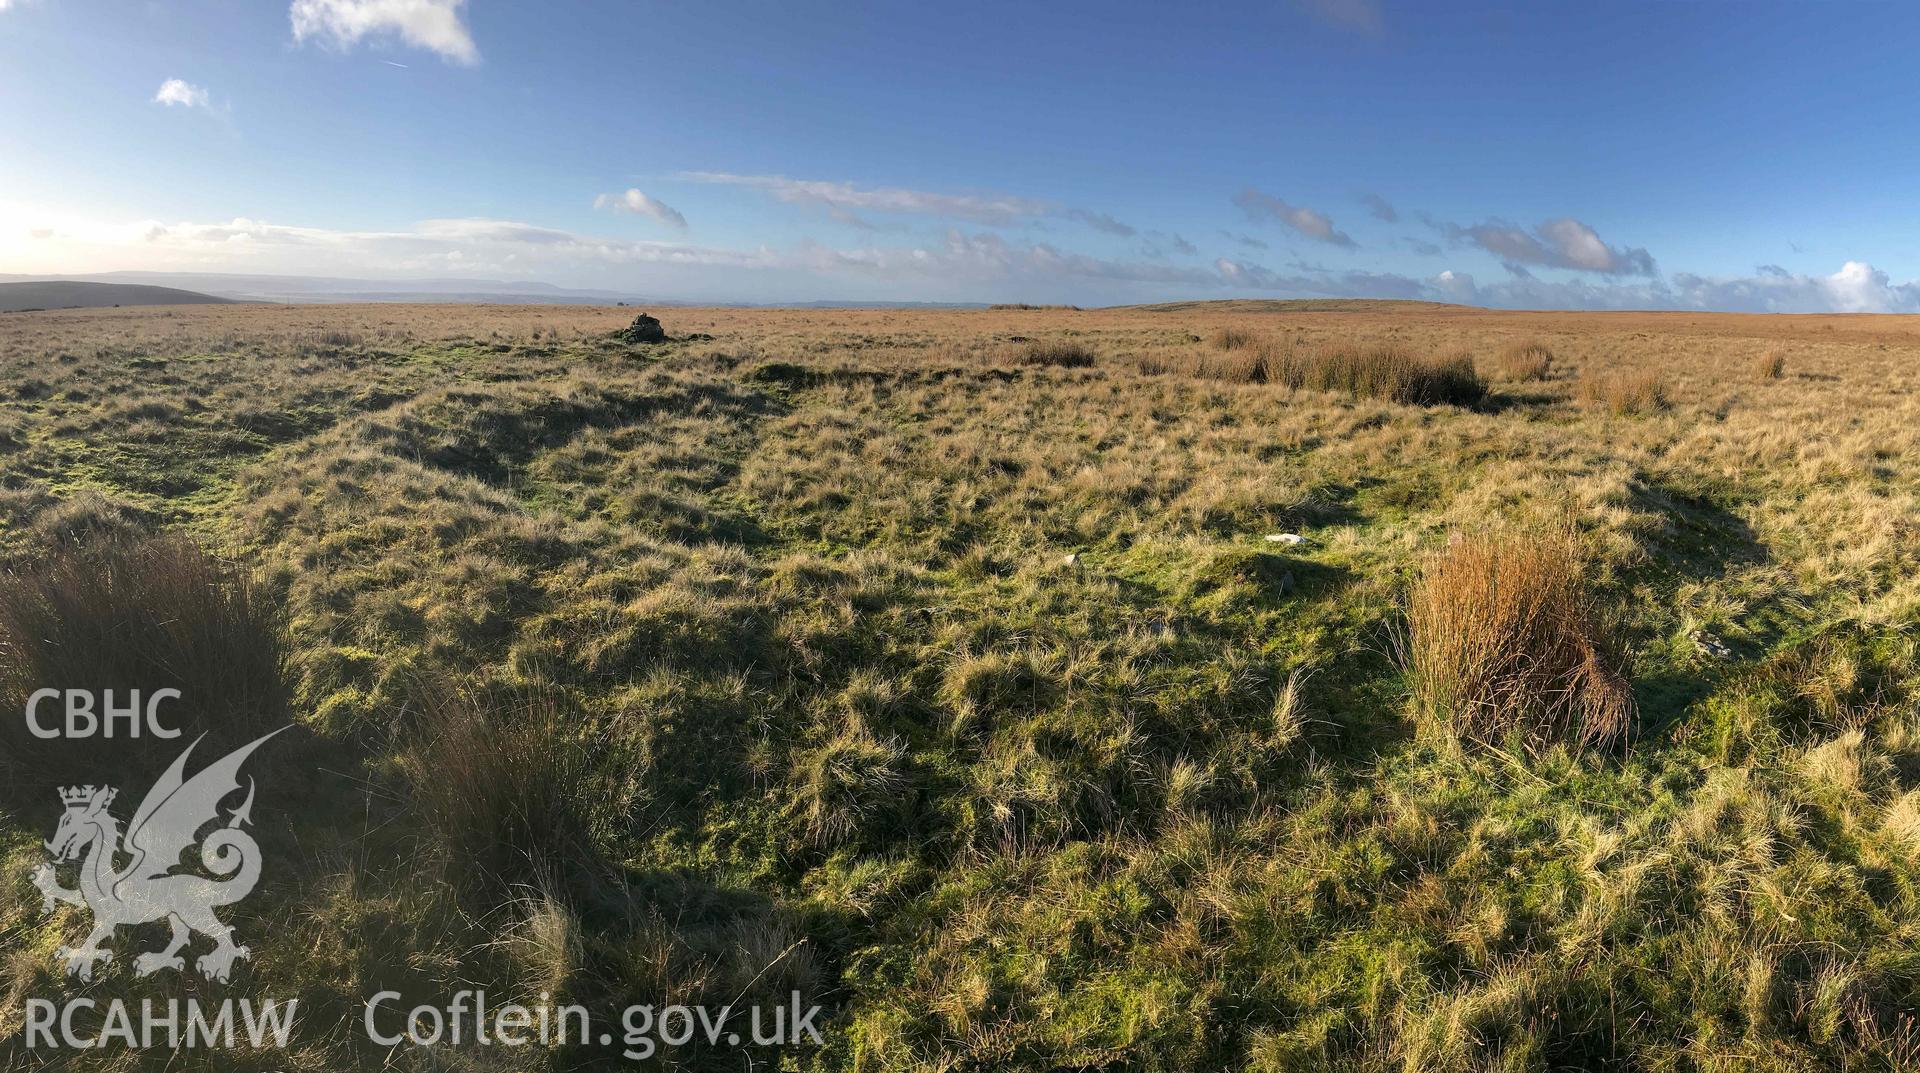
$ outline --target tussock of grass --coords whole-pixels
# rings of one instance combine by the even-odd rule
[[[285,657],[279,615],[243,568],[218,560],[184,536],[154,538],[104,538],[61,547],[43,561],[0,576],[0,701],[14,714],[0,734],[9,790],[38,798],[61,775],[72,781],[75,774],[44,763],[44,758],[68,754],[62,742],[37,740],[26,733],[23,715],[29,695],[40,689],[83,690],[96,694],[96,715],[104,711],[103,691],[112,690],[116,704],[126,705],[136,693],[145,701],[166,688],[181,694],[157,709],[164,727],[214,732],[229,747],[288,722],[288,697],[283,675]],[[117,720],[113,737],[95,736],[88,760],[95,771],[116,780],[134,780],[151,765],[153,737],[129,738],[133,728]],[[42,701],[37,716],[43,725],[61,720],[61,701]]]
[[[1920,789],[1900,794],[1887,809],[1882,821],[1882,831],[1908,853],[1920,854]]]
[[[1520,382],[1545,381],[1551,376],[1554,356],[1550,348],[1543,342],[1532,340],[1509,344],[1501,348],[1496,359],[1496,370],[1503,379]]]
[[[1070,340],[1036,340],[1025,344],[1019,354],[1019,363],[1031,366],[1048,366],[1064,368],[1088,368],[1096,364],[1097,355],[1089,346]]]
[[[1254,346],[1260,338],[1254,332],[1248,329],[1234,326],[1227,326],[1216,329],[1208,335],[1207,340],[1210,345],[1219,350],[1234,350]]]
[[[1585,403],[1602,407],[1617,415],[1643,415],[1667,409],[1670,405],[1667,383],[1657,371],[1628,371],[1609,373],[1585,379],[1580,384],[1580,397]]]
[[[82,489],[65,498],[56,500],[42,490],[30,488],[0,492],[2,497],[9,494],[32,503],[22,514],[32,514],[31,530],[43,545],[69,554],[78,549],[111,541],[135,544],[149,536],[153,519],[150,514],[92,489]]]
[[[1330,346],[1308,352],[1288,351],[1269,364],[1267,375],[1272,382],[1299,389],[1343,392],[1358,397],[1380,398],[1411,405],[1471,405],[1483,399],[1485,387],[1468,356],[1421,357],[1396,346]]]
[[[1411,405],[1471,405],[1483,399],[1486,389],[1467,354],[1454,352],[1426,358],[1394,345],[1359,346],[1339,344],[1303,349],[1267,339],[1199,358],[1194,367],[1196,376],[1241,384],[1273,384],[1293,389],[1344,393],[1354,397],[1378,398]]]
[[[443,686],[424,691],[424,710],[412,744],[402,753],[401,766],[408,779],[415,807],[435,836],[431,844],[455,885],[500,897],[531,884],[595,878],[596,838],[613,805],[608,784],[595,776],[593,759],[582,728],[550,693],[517,694]]]
[[[857,715],[838,733],[796,756],[793,780],[796,810],[810,839],[823,847],[840,844],[896,808],[907,783],[901,771],[905,751],[898,743],[879,739]]]
[[[1497,746],[1516,736],[1531,746],[1561,740],[1606,745],[1622,739],[1630,730],[1635,706],[1586,588],[1583,565],[1569,538],[1515,534],[1462,536],[1429,561],[1409,600],[1407,649],[1420,717],[1427,726],[1470,742]]]
[[[1870,792],[1881,788],[1892,773],[1886,758],[1871,747],[1863,731],[1856,727],[1843,732],[1829,741],[1808,749],[1801,758],[1801,769],[1811,779],[1841,790],[1858,793]]]
[[[1236,384],[1264,384],[1270,382],[1283,350],[1276,345],[1268,343],[1260,345],[1250,345],[1201,356],[1192,366],[1194,374],[1202,378]]]
[[[1778,380],[1784,376],[1786,361],[1784,353],[1777,349],[1770,349],[1763,352],[1754,359],[1752,369],[1754,377],[1761,380]]]

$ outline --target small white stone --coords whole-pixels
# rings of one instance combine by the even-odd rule
[[[1300,545],[1305,543],[1306,538],[1298,534],[1290,533],[1274,533],[1266,535],[1264,539],[1269,542],[1292,546]]]

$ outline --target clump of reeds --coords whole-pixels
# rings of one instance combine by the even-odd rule
[[[1531,745],[1563,740],[1606,745],[1628,734],[1636,707],[1585,581],[1582,559],[1571,537],[1508,534],[1462,536],[1429,560],[1409,599],[1406,653],[1422,724],[1466,741],[1495,745],[1516,735]]]

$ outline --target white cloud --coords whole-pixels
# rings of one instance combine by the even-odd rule
[[[1444,270],[1431,281],[1434,291],[1438,294],[1446,296],[1443,300],[1451,301],[1461,304],[1474,304],[1477,294],[1476,284],[1471,274],[1452,270]]]
[[[579,237],[570,232],[523,223],[485,218],[426,219],[416,225],[415,233],[426,238],[454,242],[487,242],[538,245],[563,245],[577,242]]]
[[[1597,284],[1584,281],[1556,282],[1521,277],[1488,286],[1479,286],[1469,273],[1448,269],[1430,278],[1361,271],[1332,271],[1301,265],[1293,275],[1274,272],[1257,265],[1223,259],[1216,263],[1223,281],[1232,287],[1289,296],[1411,299],[1502,308],[1535,309],[1660,309],[1687,308],[1683,300],[1658,283],[1632,284]]]
[[[1898,288],[1891,286],[1888,275],[1865,262],[1849,261],[1837,272],[1821,281],[1837,308],[1846,312],[1878,312],[1913,308],[1915,298],[1911,285]]]
[[[815,204],[845,211],[861,210],[888,213],[930,215],[989,225],[1008,225],[1052,212],[1053,206],[1047,202],[1008,195],[960,195],[892,188],[861,188],[846,182],[789,179],[781,176],[757,176],[710,172],[683,172],[677,178],[695,182],[742,186],[765,190],[782,201],[799,204]]]
[[[370,37],[394,36],[410,45],[432,51],[451,61],[469,65],[479,62],[479,51],[461,15],[466,0],[292,0],[289,15],[296,41],[303,42],[314,36],[344,50]]]
[[[907,274],[949,285],[1042,288],[1089,281],[1128,286],[1137,285],[1199,287],[1218,285],[1217,276],[1207,271],[1145,262],[1108,259],[1063,251],[1047,243],[1014,243],[992,233],[967,234],[950,229],[941,245],[837,249],[810,243],[797,252],[803,266],[817,272],[852,271],[888,281]]]
[[[871,231],[873,226],[857,214],[864,212],[900,215],[919,215],[991,226],[1014,226],[1049,217],[1073,220],[1106,234],[1131,238],[1138,230],[1108,214],[1062,205],[1051,201],[1005,194],[957,194],[884,187],[860,187],[848,182],[790,179],[782,176],[748,175],[714,172],[682,172],[676,178],[695,182],[747,187],[765,191],[786,203],[823,206],[835,221]]]
[[[1429,284],[1425,281],[1395,274],[1360,271],[1331,272],[1323,270],[1302,271],[1291,275],[1274,272],[1260,265],[1221,258],[1214,263],[1222,283],[1234,288],[1269,292],[1286,295],[1410,299],[1430,298]]]
[[[211,107],[210,97],[206,89],[177,78],[169,78],[162,83],[153,98],[153,103],[169,106],[177,105],[186,107],[207,109]]]
[[[1443,229],[1457,241],[1469,242],[1495,255],[1511,266],[1534,265],[1610,275],[1655,275],[1653,256],[1646,249],[1613,247],[1604,242],[1593,228],[1571,217],[1548,220],[1531,230],[1497,220],[1462,228],[1443,225]]]
[[[440,270],[456,262],[473,271],[531,269],[565,270],[612,263],[663,263],[750,267],[765,261],[763,253],[701,248],[682,244],[602,238],[516,221],[481,218],[429,219],[401,231],[358,231],[292,226],[241,217],[221,223],[138,221],[116,225],[76,219],[59,221],[59,238],[76,263],[90,271],[132,267],[197,267],[217,270],[300,273],[363,272],[406,275]]]
[[[1920,280],[1895,285],[1885,272],[1863,261],[1848,261],[1837,271],[1827,276],[1793,274],[1774,266],[1764,266],[1751,277],[1713,278],[1677,272],[1672,279],[1677,301],[1694,308],[1762,312],[1920,313]]]
[[[1519,277],[1466,290],[1451,300],[1497,308],[1538,309],[1647,310],[1687,308],[1684,302],[1661,282],[1631,283],[1598,283],[1583,279],[1556,281]]]
[[[173,270],[394,277],[501,272],[513,278],[555,277],[606,286],[609,266],[711,269],[719,298],[756,296],[771,278],[784,278],[794,298],[850,292],[858,296],[923,287],[954,295],[968,288],[1046,289],[1096,281],[1117,285],[1201,287],[1219,283],[1214,273],[1159,264],[1105,259],[1064,251],[1043,243],[1012,243],[997,235],[949,231],[938,244],[835,248],[809,242],[790,249],[727,249],[593,236],[517,221],[482,218],[430,219],[398,231],[351,231],[283,225],[243,217],[218,223],[138,221],[110,225],[76,218],[41,223],[58,225],[57,253],[22,244],[9,250],[6,229],[0,227],[0,270],[48,271]]]
[[[594,201],[595,208],[627,212],[649,217],[683,231],[687,228],[686,220],[679,211],[637,189],[630,188],[622,194],[601,194]]]
[[[1699,310],[1770,313],[1920,313],[1920,281],[1893,283],[1886,273],[1864,262],[1849,261],[1831,275],[1798,275],[1767,265],[1751,276],[1711,278],[1684,273],[1674,275],[1671,285],[1660,281],[1601,283],[1580,279],[1556,282],[1524,276],[1480,286],[1469,273],[1448,269],[1429,279],[1370,272],[1332,272],[1304,267],[1295,274],[1276,273],[1258,265],[1224,259],[1215,263],[1222,282],[1230,287],[1278,294],[1341,297],[1400,297],[1502,308],[1532,309]]]
[[[1293,205],[1282,199],[1250,187],[1235,196],[1234,202],[1254,221],[1273,220],[1282,223],[1304,236],[1331,244],[1351,248],[1357,246],[1352,238],[1336,229],[1329,217],[1311,208]]]

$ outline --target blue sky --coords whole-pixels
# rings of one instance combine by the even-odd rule
[[[60,275],[129,269],[408,278],[516,279],[679,299],[1125,302],[1190,297],[1399,296],[1516,306],[1920,311],[1920,243],[1911,176],[1920,173],[1910,82],[1920,7],[1886,5],[1468,5],[1341,0],[1206,5],[1204,10],[1140,4],[763,4],[453,0],[0,0],[0,272]]]

